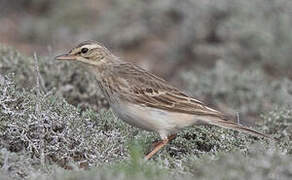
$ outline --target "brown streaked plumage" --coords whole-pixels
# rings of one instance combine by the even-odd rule
[[[227,116],[220,112],[207,106],[202,102],[188,95],[167,83],[165,80],[133,64],[125,62],[115,56],[107,49],[95,41],[85,41],[74,48],[66,54],[55,57],[58,60],[63,60],[78,61],[86,64],[91,72],[95,75],[98,81],[98,85],[108,100],[113,110],[121,119],[134,126],[150,131],[155,131],[161,136],[162,140],[145,158],[149,160],[157,151],[171,140],[175,138],[175,134],[182,128],[196,124],[210,124],[240,131],[254,135],[273,139],[269,136],[233,122]]]

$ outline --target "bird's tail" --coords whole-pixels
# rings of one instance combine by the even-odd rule
[[[263,133],[257,131],[244,126],[231,121],[226,120],[219,117],[209,117],[205,119],[208,123],[209,124],[215,125],[224,128],[231,129],[246,133],[250,134],[254,136],[264,137],[273,140],[279,140]]]

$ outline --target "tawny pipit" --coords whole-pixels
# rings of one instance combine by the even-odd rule
[[[203,102],[191,97],[169,84],[164,80],[141,68],[133,64],[126,62],[115,56],[103,46],[94,41],[85,41],[65,54],[56,57],[57,60],[62,60],[77,61],[86,64],[88,68],[96,77],[99,87],[103,92],[115,114],[121,119],[132,125],[148,131],[154,131],[158,133],[162,139],[145,158],[149,160],[157,151],[171,140],[175,138],[176,133],[181,129],[188,126],[202,124],[209,124],[232,129],[258,136],[270,138],[269,136],[230,121],[230,119],[222,113],[207,106]]]

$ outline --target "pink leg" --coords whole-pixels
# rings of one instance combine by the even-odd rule
[[[155,154],[164,146],[169,142],[174,139],[175,139],[176,135],[177,134],[172,134],[174,135],[171,135],[165,139],[159,142],[157,142],[154,148],[150,153],[145,156],[146,161],[147,160],[149,159]]]

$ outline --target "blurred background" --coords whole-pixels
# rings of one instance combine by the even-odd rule
[[[77,0],[1,0],[0,5],[0,44],[7,46],[11,46],[21,52],[21,56],[32,56],[33,52],[48,58],[41,70],[44,81],[44,89],[49,90],[55,88],[59,89],[61,94],[71,103],[75,105],[85,104],[84,107],[93,106],[97,111],[103,107],[108,108],[107,103],[92,90],[95,86],[91,88],[85,84],[91,81],[76,81],[76,73],[72,73],[71,65],[62,70],[69,75],[63,77],[58,77],[58,83],[52,84],[50,78],[55,78],[56,65],[51,63],[55,55],[66,52],[80,42],[91,39],[99,41],[112,50],[114,54],[128,61],[133,62],[161,76],[174,85],[182,88],[188,93],[212,106],[230,114],[239,113],[242,120],[252,122],[260,119],[260,114],[269,111],[275,107],[292,104],[292,32],[292,1],[288,0],[189,0],[178,1],[174,0],[140,0],[85,0],[81,2]],[[20,63],[13,67],[3,59],[0,69],[1,73],[16,72],[24,65]],[[19,82],[30,78],[28,71]],[[83,72],[76,70],[77,74]],[[24,88],[27,83],[22,83]]]

